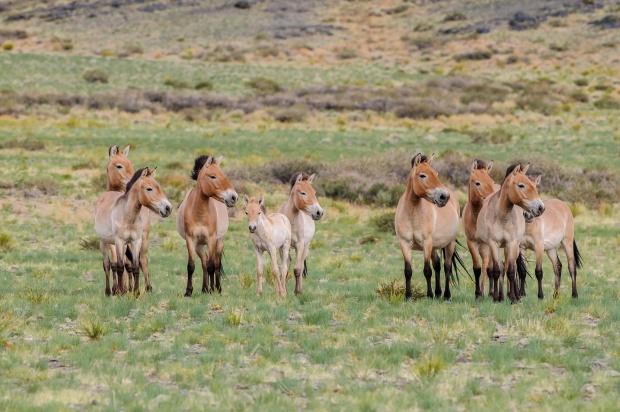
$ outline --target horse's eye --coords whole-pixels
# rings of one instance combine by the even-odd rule
[[[481,184],[478,180],[477,182],[476,180],[475,185],[479,187],[480,185],[481,187]]]
[[[246,215],[248,215],[248,212],[245,212]]]
[[[263,212],[258,212],[258,215],[261,215],[262,213]]]
[[[124,167],[121,165],[116,165],[117,170],[118,169],[122,169]]]
[[[525,185],[521,183],[519,185],[518,183],[518,187],[521,189],[524,189],[525,187]]]
[[[145,189],[149,192],[152,192],[153,191],[152,187],[147,187],[147,189]]]
[[[216,180],[216,176],[215,175],[211,175],[210,177],[212,180]]]
[[[306,196],[306,192],[301,192],[302,197],[303,196]]]
[[[419,177],[422,179],[425,179],[427,177],[426,174],[422,173],[420,175],[419,173]]]

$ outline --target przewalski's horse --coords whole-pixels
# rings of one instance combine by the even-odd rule
[[[132,178],[127,184],[125,193],[113,191],[107,192],[98,199],[95,211],[95,227],[100,240],[100,246],[103,256],[103,264],[106,277],[106,295],[110,295],[109,271],[111,266],[108,254],[108,245],[114,244],[118,256],[124,256],[129,244],[133,250],[141,250],[142,237],[144,228],[147,223],[143,210],[147,208],[164,217],[170,216],[172,208],[162,191],[158,183],[154,180],[155,172],[147,167],[135,172]],[[116,265],[114,277],[115,290],[124,293],[126,288],[122,279],[124,264],[123,259],[119,259],[111,264]],[[138,256],[134,253],[132,265],[134,279],[132,291],[139,294],[139,267]],[[148,289],[150,285],[149,280],[145,277]]]
[[[479,246],[480,240],[477,236],[477,225],[478,215],[481,209],[485,199],[499,189],[500,185],[495,184],[489,174],[493,165],[493,161],[487,163],[482,160],[477,159],[473,163],[470,169],[470,176],[468,184],[468,201],[463,208],[462,219],[468,248],[472,257],[475,280],[476,285],[475,294],[477,298],[483,296],[486,282],[487,275],[486,271],[482,274],[479,256]]]
[[[315,174],[310,175],[303,172],[295,172],[290,180],[291,188],[289,199],[281,205],[278,212],[283,214],[288,218],[291,225],[291,246],[296,252],[296,261],[294,266],[295,284],[295,294],[302,294],[302,272],[305,277],[306,271],[306,261],[309,251],[309,245],[313,238],[315,231],[315,225],[314,221],[320,220],[323,216],[323,211],[316,197],[316,191],[311,185],[315,177]]]
[[[546,251],[554,269],[555,279],[554,296],[558,295],[560,287],[562,265],[558,257],[557,248],[561,243],[566,253],[572,284],[572,297],[577,299],[578,295],[576,284],[577,273],[576,268],[581,268],[582,260],[575,240],[573,215],[570,209],[563,201],[556,199],[544,200],[545,213],[536,218],[529,212],[524,210],[525,226],[525,233],[521,240],[521,247],[535,251],[536,255],[536,267],[535,272],[538,283],[538,298],[543,299],[542,283],[543,275],[542,267],[543,251]]]
[[[412,167],[408,179],[406,188],[398,203],[395,218],[395,228],[405,263],[404,271],[406,283],[405,299],[411,298],[411,279],[412,275],[411,254],[412,249],[424,251],[424,273],[427,283],[427,297],[434,297],[431,285],[432,272],[431,267],[431,258],[435,270],[436,280],[435,297],[441,296],[440,271],[440,259],[436,251],[442,248],[444,252],[445,289],[443,297],[447,300],[452,297],[449,288],[457,234],[459,227],[459,214],[460,210],[457,197],[438,180],[437,173],[431,166],[434,154],[428,158],[420,153],[411,160]]]
[[[519,253],[519,243],[525,231],[525,222],[521,208],[535,216],[540,216],[545,210],[543,202],[539,197],[536,186],[540,179],[540,175],[535,181],[531,181],[525,174],[529,166],[529,162],[524,168],[519,164],[513,165],[508,168],[500,190],[491,195],[484,203],[478,216],[477,227],[477,235],[483,244],[479,248],[483,261],[482,270],[486,271],[488,267],[492,267],[493,279],[492,288],[494,301],[498,302],[504,300],[503,279],[500,283],[500,274],[503,274],[503,266],[499,253],[499,248],[504,248],[505,261],[508,266],[507,275],[509,284],[508,296],[513,303],[518,297],[518,287],[516,282],[517,260]]]
[[[109,157],[107,169],[107,191],[112,191],[125,192],[127,183],[132,177],[134,173],[133,165],[127,157],[131,145],[127,145],[122,152],[116,144],[109,148]],[[143,232],[141,248],[139,255],[140,266],[144,275],[147,293],[153,290],[150,282],[150,278],[148,272],[148,250],[149,244],[148,239],[150,231],[150,213],[145,207],[142,212],[144,218],[147,222]],[[132,273],[131,262],[133,259],[132,252],[128,247],[128,252],[125,258],[125,263],[127,274]],[[112,256],[112,260],[116,261],[116,251],[113,245],[110,245],[110,252]],[[132,279],[129,275],[129,287],[132,288]]]
[[[272,269],[275,279],[275,291],[277,296],[286,296],[286,275],[288,271],[289,255],[291,244],[291,225],[288,218],[283,213],[272,213],[268,215],[265,208],[263,195],[261,195],[257,201],[254,197],[250,198],[244,195],[244,201],[246,205],[245,212],[248,218],[248,225],[256,254],[257,266],[257,294],[262,295],[263,259],[263,254],[266,250],[270,256],[272,265]],[[280,251],[281,263],[281,268],[278,268],[277,259],[277,252]]]
[[[191,297],[193,290],[192,278],[195,268],[195,253],[201,259],[203,272],[202,293],[210,293],[217,289],[221,294],[221,261],[224,245],[223,241],[228,229],[229,221],[227,207],[232,207],[236,204],[238,196],[232,185],[223,173],[219,166],[223,157],[216,159],[208,155],[201,155],[195,159],[195,164],[190,177],[196,181],[196,185],[185,197],[178,210],[176,224],[178,232],[186,242],[188,253],[188,261],[187,268],[188,276],[185,297]],[[208,286],[207,279],[207,273],[210,281]],[[208,257],[205,249],[206,245],[208,249]]]

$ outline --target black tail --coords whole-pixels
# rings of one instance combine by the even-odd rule
[[[133,262],[133,255],[129,247],[127,247],[126,249],[125,256],[130,260],[128,261]]]
[[[453,254],[453,258],[452,267],[454,274],[450,279],[451,283],[455,287],[459,285],[460,281],[460,277],[458,265],[460,265],[462,269],[466,272],[469,277],[473,282],[473,279],[471,275],[468,271],[456,249],[455,249]],[[445,249],[446,248],[442,249],[444,262],[445,260]]]
[[[531,279],[533,277],[532,276],[528,269],[528,265],[527,264],[528,262],[524,254],[524,251],[520,250],[516,261],[518,277],[522,281],[525,286],[526,284],[526,278],[528,275]]]
[[[304,278],[307,277],[308,271],[307,260],[308,259],[304,260],[304,266],[303,271],[302,273]]]
[[[579,251],[575,240],[573,240],[573,249],[576,267],[578,268],[582,268],[583,262],[583,260]]]

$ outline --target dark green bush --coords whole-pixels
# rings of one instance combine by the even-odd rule
[[[90,83],[108,83],[108,74],[104,71],[101,69],[92,69],[84,72],[83,75],[84,80]]]
[[[279,92],[284,89],[275,81],[271,79],[263,77],[259,77],[246,82],[245,84],[247,87],[252,89],[261,94],[271,94]]]
[[[371,223],[375,228],[381,232],[388,233],[395,233],[395,228],[394,224],[395,214],[394,212],[385,212],[375,216],[371,219]]]

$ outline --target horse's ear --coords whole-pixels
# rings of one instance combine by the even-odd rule
[[[148,175],[149,177],[154,178],[155,176],[155,174],[157,167],[156,167],[150,171]]]
[[[263,207],[265,206],[264,201],[264,197],[262,193],[259,198],[259,205]]]
[[[412,168],[416,166],[420,163],[422,155],[423,154],[419,153],[413,157],[411,162],[412,166]]]
[[[128,156],[130,148],[130,144],[129,144],[124,148],[123,153],[123,154],[126,158]]]
[[[214,159],[212,156],[208,156],[208,157],[203,167],[206,168],[208,167],[213,163]]]
[[[249,203],[249,199],[247,195],[244,194],[243,197],[243,199],[246,205]]]
[[[516,175],[521,169],[521,165],[520,163],[516,165],[512,172],[513,175]]]
[[[313,181],[316,176],[316,174],[312,174],[309,178],[308,180],[311,185]]]
[[[223,156],[219,156],[215,161],[215,163],[218,167],[220,165],[224,157]]]
[[[522,173],[525,174],[526,174],[526,173],[530,166],[530,162],[528,162],[527,165],[525,165],[522,169]]]
[[[490,172],[493,166],[493,162],[494,162],[493,160],[491,161],[487,164],[486,169],[487,173],[491,173]]]
[[[429,166],[433,162],[435,154],[433,152],[430,157],[427,158],[426,162]]]
[[[112,145],[109,149],[109,158],[110,158],[117,154],[119,150],[118,146],[116,145]]]
[[[295,184],[297,184],[301,182],[303,178],[303,173],[300,172],[296,179]]]
[[[150,171],[148,167],[145,167],[142,172],[141,174],[141,178],[143,178],[149,175]]]
[[[473,163],[470,168],[470,172],[472,172],[476,170],[477,168],[477,158]]]
[[[535,180],[535,182],[536,186],[540,185],[541,180],[542,176],[542,175],[543,174],[539,175],[538,176]]]

